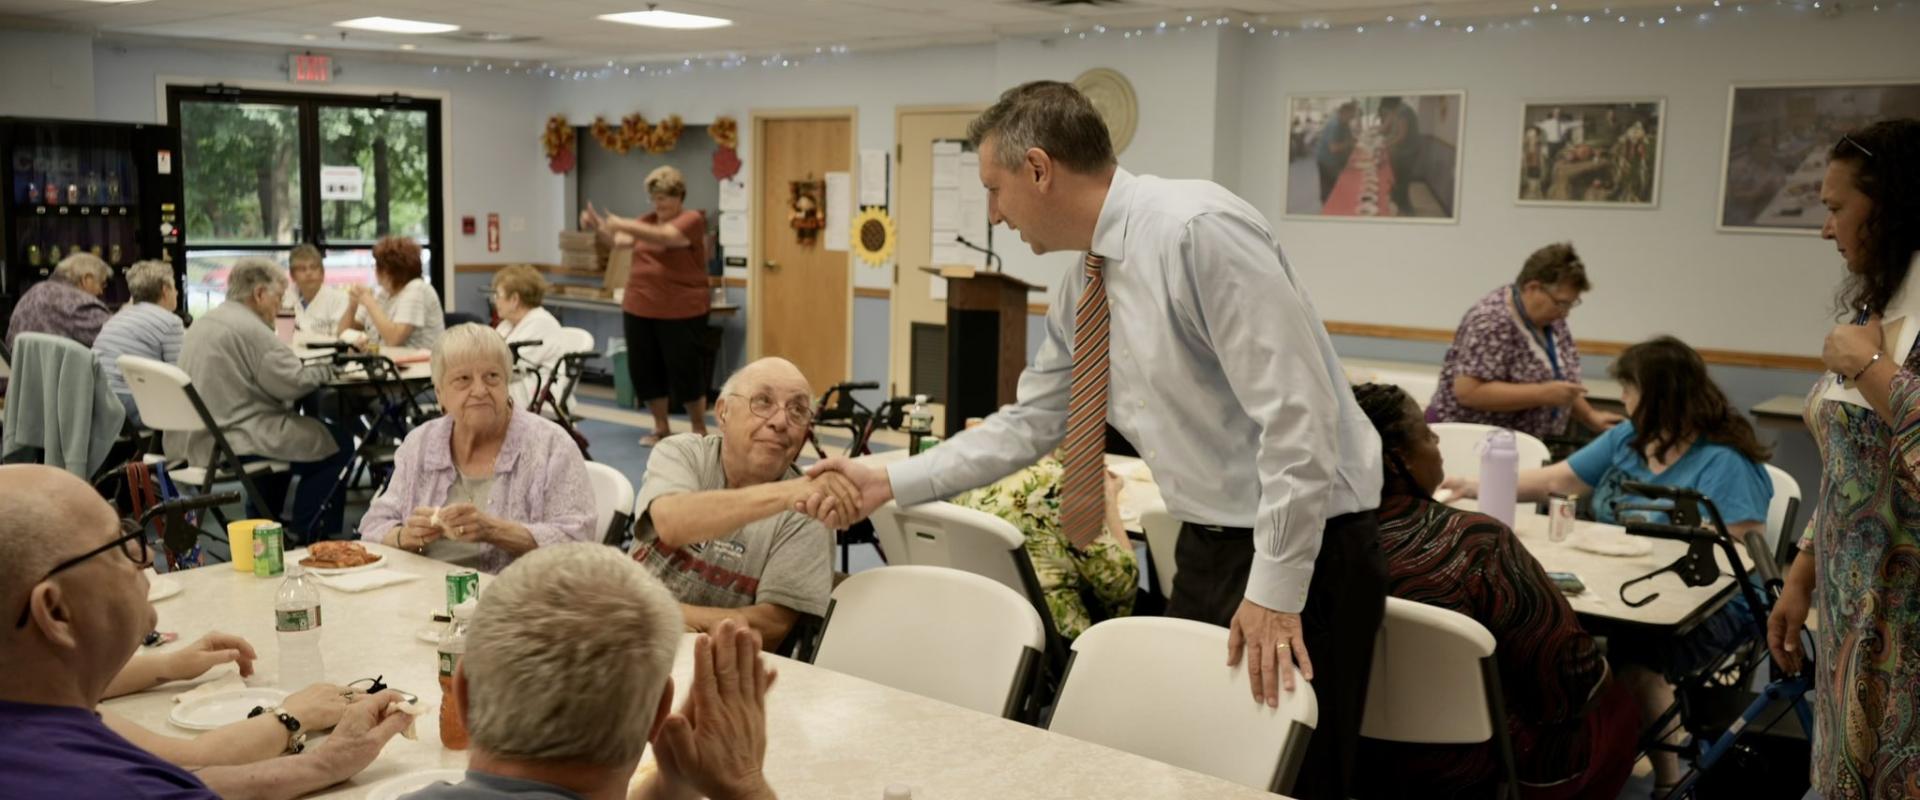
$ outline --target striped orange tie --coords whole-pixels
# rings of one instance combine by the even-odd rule
[[[1100,537],[1104,522],[1104,446],[1109,393],[1109,312],[1102,271],[1105,258],[1089,252],[1085,258],[1086,284],[1076,308],[1071,385],[1067,431],[1062,447],[1063,474],[1060,519],[1062,532],[1076,548],[1086,548]]]

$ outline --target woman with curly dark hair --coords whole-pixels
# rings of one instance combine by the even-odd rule
[[[1913,713],[1920,684],[1920,526],[1920,348],[1913,347],[1920,297],[1908,299],[1909,277],[1920,243],[1920,119],[1885,120],[1844,136],[1833,146],[1820,197],[1830,212],[1821,236],[1836,243],[1848,271],[1839,298],[1853,320],[1836,326],[1825,339],[1822,361],[1832,373],[1817,383],[1808,398],[1807,423],[1822,451],[1822,478],[1816,510],[1769,625],[1769,642],[1776,658],[1792,670],[1802,662],[1802,628],[1811,607],[1820,610],[1813,678],[1816,689],[1811,778],[1814,790],[1826,798],[1908,797],[1920,783],[1920,716]]]
[[[1437,440],[1411,396],[1391,385],[1363,384],[1353,389],[1357,401],[1382,438],[1384,480],[1378,513],[1381,549],[1387,565],[1389,595],[1463,613],[1484,625],[1494,635],[1521,797],[1531,800],[1617,797],[1633,765],[1640,717],[1630,692],[1613,679],[1596,641],[1581,627],[1570,605],[1512,531],[1493,517],[1436,503],[1431,494],[1443,479],[1444,464]],[[1499,778],[1498,760],[1491,742],[1472,745],[1404,744],[1362,740],[1362,764],[1382,768],[1355,770],[1359,797],[1490,797]]]

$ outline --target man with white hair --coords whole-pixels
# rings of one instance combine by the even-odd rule
[[[755,629],[770,646],[778,646],[801,614],[824,615],[832,586],[830,527],[844,527],[834,512],[819,512],[827,524],[794,510],[796,504],[821,492],[841,499],[840,509],[852,508],[857,500],[850,483],[837,473],[809,479],[795,470],[794,461],[806,439],[813,416],[811,387],[795,365],[781,358],[765,358],[743,367],[727,381],[715,407],[719,435],[685,434],[663,439],[651,453],[637,500],[638,529],[634,554],[680,600],[688,628],[706,631],[729,617]]]
[[[131,301],[107,322],[94,342],[93,351],[110,388],[121,400],[129,422],[137,426],[140,422],[136,404],[117,362],[121,355],[133,355],[174,364],[179,361],[186,326],[176,313],[179,299],[172,266],[162,260],[140,261],[126,272]]]
[[[6,345],[10,351],[18,334],[28,332],[43,333],[68,338],[90,347],[112,314],[101,298],[112,275],[112,269],[98,257],[84,253],[77,253],[62,260],[48,279],[35,284],[23,293],[15,307],[6,334]]]
[[[185,336],[180,363],[237,456],[292,462],[292,474],[300,478],[291,518],[282,517],[289,478],[283,474],[256,480],[268,509],[308,541],[342,532],[343,503],[328,503],[351,451],[343,430],[296,412],[291,405],[323,385],[334,374],[330,365],[303,365],[299,357],[276,337],[273,325],[289,280],[276,264],[261,257],[241,258],[230,272],[227,300],[198,320]],[[209,466],[213,459],[213,436],[206,432],[168,432],[165,436],[165,452],[197,466]]]
[[[693,686],[677,713],[669,713],[674,691],[671,673],[682,636],[681,620],[672,598],[657,581],[613,549],[598,544],[572,543],[541,548],[517,560],[487,587],[472,622],[464,656],[455,668],[451,694],[444,698],[467,724],[471,745],[466,778],[459,784],[434,786],[406,796],[411,800],[483,800],[494,798],[707,798],[714,800],[770,800],[774,795],[762,773],[765,745],[765,697],[775,675],[760,662],[758,635],[729,619],[695,641]],[[660,768],[630,793],[628,785],[651,739]]]
[[[331,786],[360,772],[413,717],[391,707],[404,699],[397,691],[380,692],[350,706],[325,741],[304,752],[242,766],[207,767],[192,773],[130,743],[103,724],[96,707],[157,620],[143,570],[151,564],[145,533],[124,529],[114,510],[84,481],[61,470],[39,465],[0,465],[0,584],[0,618],[17,623],[0,631],[0,755],[0,798],[293,798]]]

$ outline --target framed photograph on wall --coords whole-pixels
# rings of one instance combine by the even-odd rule
[[[1723,161],[1718,228],[1727,231],[1817,235],[1827,216],[1819,196],[1829,150],[1842,134],[1884,119],[1920,116],[1920,81],[1886,82],[1737,85],[1730,88],[1727,138]]]
[[[1457,221],[1465,99],[1464,91],[1429,91],[1421,92],[1333,93],[1289,96],[1287,168],[1283,179],[1286,218],[1362,221],[1451,222]]]
[[[1661,167],[1664,100],[1659,98],[1625,99],[1541,100],[1524,103],[1518,158],[1518,204],[1577,207],[1657,208]]]

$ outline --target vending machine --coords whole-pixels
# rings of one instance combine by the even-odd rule
[[[184,297],[185,268],[179,131],[162,125],[0,117],[0,248],[0,311],[10,315],[14,303],[29,286],[48,277],[62,259],[76,252],[92,253],[108,263],[115,271],[104,299],[115,308],[129,298],[123,272],[137,261],[156,259],[174,264],[176,280]]]

